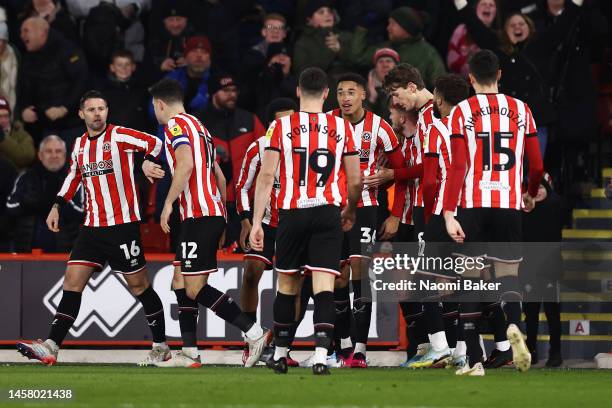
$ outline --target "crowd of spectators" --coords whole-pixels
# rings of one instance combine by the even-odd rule
[[[316,66],[326,70],[332,84],[337,76],[351,70],[367,77],[368,108],[388,119],[388,97],[381,85],[386,73],[402,61],[418,67],[429,89],[440,74],[450,71],[467,76],[467,59],[480,48],[491,49],[499,56],[502,68],[501,91],[524,100],[530,105],[538,125],[538,134],[548,171],[558,179],[584,177],[580,165],[588,151],[588,142],[597,135],[596,105],[597,85],[591,71],[592,63],[603,63],[608,39],[608,18],[612,2],[590,0],[339,0],[0,0],[0,203],[0,251],[26,251],[38,247],[52,252],[69,249],[70,224],[64,237],[54,237],[41,230],[50,198],[58,188],[67,165],[65,152],[84,129],[77,113],[79,97],[88,89],[99,89],[109,101],[109,122],[163,135],[154,118],[147,87],[164,76],[182,83],[187,111],[201,119],[213,135],[221,166],[228,182],[228,207],[234,226],[233,184],[247,146],[266,131],[266,106],[277,97],[295,98],[296,78],[304,68]],[[78,220],[83,204],[76,201],[66,216]],[[336,107],[334,86],[325,108]],[[226,243],[231,244],[236,233],[230,226]],[[162,182],[156,187],[160,196],[169,183]],[[567,167],[571,174],[560,174]]]

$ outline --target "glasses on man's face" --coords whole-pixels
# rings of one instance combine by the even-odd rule
[[[270,24],[265,26],[266,29],[272,31],[285,31],[286,27],[284,25],[280,26],[278,26],[270,25]]]

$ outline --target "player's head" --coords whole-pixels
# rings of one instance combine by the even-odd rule
[[[488,86],[495,85],[501,77],[501,72],[498,57],[491,50],[483,49],[474,54],[468,61],[469,71],[469,77],[471,85]]]
[[[398,65],[390,71],[384,79],[383,86],[389,93],[392,97],[393,104],[399,104],[407,111],[415,108],[418,92],[424,89],[425,85],[421,74],[417,68],[409,64],[403,63]]]
[[[85,123],[89,132],[101,132],[106,126],[108,114],[108,105],[104,96],[99,91],[91,90],[85,93],[81,98],[79,104],[79,116]]]
[[[293,99],[287,98],[274,98],[268,105],[266,109],[266,118],[269,124],[275,120],[285,116],[291,115],[299,109],[296,103]]]
[[[456,74],[446,74],[437,78],[435,82],[433,105],[434,112],[437,117],[441,118],[448,115],[453,106],[454,106],[469,96],[469,86],[465,80],[460,76]]]
[[[309,100],[319,100],[322,102],[327,98],[329,91],[327,75],[323,70],[317,67],[311,67],[303,70],[299,77],[297,92],[297,96],[302,100],[304,99]]]
[[[167,124],[168,120],[179,111],[184,110],[183,105],[183,91],[181,85],[178,81],[168,78],[164,78],[149,88],[149,92],[152,96],[155,115],[159,123],[163,125]]]
[[[337,81],[337,100],[341,110],[344,115],[351,115],[358,111],[362,107],[366,97],[366,80],[361,75],[354,73],[346,73],[341,75],[340,75]]]
[[[389,108],[391,125],[393,129],[398,135],[409,136],[413,135],[416,130],[416,124],[418,119],[418,115],[417,111],[413,109],[408,111],[404,110],[401,105],[392,103],[392,98],[390,98]]]

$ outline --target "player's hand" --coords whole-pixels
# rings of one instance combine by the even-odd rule
[[[384,241],[392,239],[396,235],[398,231],[400,222],[400,218],[393,215],[390,215],[382,224],[378,233],[379,235],[379,240]]]
[[[527,192],[528,193],[524,193],[522,197],[523,201],[523,211],[527,212],[531,212],[535,207],[535,199]]]
[[[241,222],[241,229],[239,243],[240,246],[243,251],[246,252],[250,249],[250,246],[248,241],[249,237],[252,227],[251,223],[249,219],[243,219]]]
[[[446,229],[448,234],[455,242],[459,243],[463,243],[465,238],[465,234],[459,222],[455,218],[451,211],[448,216],[445,214],[444,219],[445,217]]]
[[[170,58],[166,58],[162,63],[160,67],[161,71],[165,71],[164,72],[175,70],[176,66],[174,59]]]
[[[29,106],[23,110],[22,113],[22,118],[24,122],[29,123],[33,123],[37,121],[38,119],[34,106]]]
[[[59,232],[59,215],[58,206],[54,205],[50,211],[46,220],[46,223],[50,231],[55,232]]]
[[[142,169],[144,174],[151,183],[154,183],[155,179],[160,179],[164,177],[165,173],[161,166],[149,160],[144,160],[142,165]]]
[[[169,220],[170,216],[171,215],[173,210],[172,205],[172,203],[165,202],[160,218],[160,224],[163,231],[167,234],[170,232]]]
[[[350,209],[346,207],[342,210],[341,215],[341,222],[342,230],[345,232],[351,230],[355,222],[356,217],[355,213],[355,209]]]
[[[379,168],[375,173],[370,175],[363,178],[363,185],[368,188],[377,187],[386,183],[394,179],[394,170],[385,168]]]
[[[259,252],[263,251],[264,236],[264,232],[261,223],[253,225],[250,231],[249,238],[250,245],[252,249]]]

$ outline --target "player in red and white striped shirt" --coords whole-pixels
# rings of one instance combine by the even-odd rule
[[[272,268],[275,249],[275,241],[278,218],[277,197],[280,186],[277,173],[269,202],[266,207],[262,223],[265,235],[264,247],[262,251],[253,250],[248,243],[248,239],[252,226],[252,211],[251,198],[254,191],[255,181],[261,166],[261,160],[264,154],[265,148],[269,146],[270,139],[263,135],[249,146],[244,157],[236,188],[236,204],[241,220],[242,226],[239,243],[245,253],[244,260],[244,269],[240,291],[241,305],[244,312],[256,322],[259,299],[258,285],[264,271]],[[269,121],[273,121],[282,117],[290,115],[298,110],[297,104],[290,98],[276,98],[268,105],[267,110]],[[288,357],[288,366],[297,366],[298,362]],[[243,360],[248,357],[248,349],[244,349]]]
[[[160,219],[163,231],[169,232],[168,220],[175,200],[179,200],[181,220],[181,232],[176,256],[181,262],[179,275],[176,269],[173,284],[174,290],[185,289],[187,300],[183,299],[184,307],[196,307],[198,303],[210,309],[224,320],[234,325],[245,333],[250,349],[245,366],[253,366],[258,360],[270,337],[270,332],[264,332],[261,326],[248,317],[230,297],[207,283],[209,274],[217,271],[217,249],[225,227],[225,178],[215,158],[215,151],[211,136],[199,120],[184,112],[182,87],[176,80],[164,79],[150,87],[156,118],[164,127],[167,156],[173,177]],[[191,345],[170,361],[166,366],[198,366],[197,348]]]
[[[295,307],[296,295],[300,286],[299,271],[302,266],[312,272],[315,309],[314,318],[316,348],[314,358],[313,371],[315,375],[329,373],[326,363],[327,351],[333,338],[335,316],[333,294],[335,276],[339,275],[342,229],[347,230],[353,226],[356,206],[361,190],[359,163],[353,140],[352,128],[348,121],[322,112],[323,104],[328,94],[327,75],[320,68],[308,68],[300,74],[298,91],[301,111],[277,120],[270,126],[267,136],[272,140],[264,155],[255,193],[255,210],[250,238],[251,246],[257,250],[263,249],[264,232],[262,226],[262,218],[271,193],[277,167],[280,171],[279,214],[276,248],[276,268],[279,273],[278,292],[274,307],[275,354],[268,364],[278,373],[287,373],[287,353],[295,318]],[[343,194],[348,191],[348,202],[341,213],[340,208],[346,201]],[[339,177],[342,167],[346,177]]]
[[[44,342],[36,341],[31,344],[18,343],[17,348],[25,357],[37,359],[48,365],[54,364],[61,344],[78,315],[82,293],[93,272],[101,270],[107,262],[112,270],[122,273],[131,291],[142,303],[153,338],[153,349],[145,361],[146,364],[162,361],[170,357],[170,351],[165,342],[165,328],[162,302],[148,281],[140,237],[138,203],[134,179],[134,153],[141,152],[147,155],[143,165],[144,174],[151,179],[163,177],[164,171],[150,160],[159,154],[162,142],[154,136],[128,128],[107,124],[108,106],[102,94],[96,91],[88,91],[80,100],[79,115],[85,122],[87,132],[77,138],[72,151],[70,169],[47,219],[49,230],[59,232],[59,206],[72,199],[79,186],[83,184],[86,194],[86,218],[74,244],[65,274],[63,287],[64,291],[54,319],[48,339]]]
[[[371,318],[371,291],[369,279],[363,279],[363,271],[367,271],[370,258],[362,256],[362,245],[374,243],[376,239],[378,204],[377,199],[378,189],[376,185],[368,186],[364,184],[356,215],[356,222],[352,229],[344,234],[341,275],[341,279],[336,280],[334,294],[336,309],[336,343],[337,357],[342,360],[344,365],[357,368],[366,368],[366,346]],[[353,127],[355,146],[359,153],[361,175],[365,178],[377,172],[377,166],[384,153],[391,168],[399,168],[403,166],[403,160],[395,133],[389,124],[379,116],[364,109],[363,105],[366,98],[366,80],[360,75],[353,73],[345,73],[337,78],[337,98],[340,108],[331,112],[349,121]],[[350,278],[354,293],[352,314],[355,324],[355,332],[353,338],[355,345],[354,351],[351,339],[349,280]]]
[[[448,233],[457,242],[502,242],[506,244],[476,249],[484,252],[474,253],[473,248],[465,248],[466,253],[473,256],[484,254],[494,262],[496,279],[501,284],[500,299],[508,322],[507,335],[512,347],[514,365],[521,371],[529,369],[531,359],[519,328],[521,315],[520,302],[522,298],[518,278],[518,268],[521,258],[519,243],[522,239],[521,206],[527,211],[532,210],[542,175],[543,169],[534,119],[526,103],[498,92],[498,84],[501,74],[498,57],[490,50],[481,50],[469,60],[470,80],[477,94],[458,104],[450,113],[452,165],[448,175],[448,185],[444,200],[444,216]],[[485,372],[480,363],[482,354],[478,341],[478,334],[473,328],[473,319],[477,318],[480,309],[473,303],[461,305],[470,366],[456,373],[466,375]],[[521,195],[523,155],[526,151],[529,164],[529,186],[527,194]],[[461,193],[461,202],[457,222],[454,213]]]

